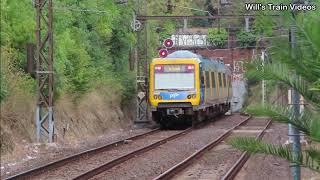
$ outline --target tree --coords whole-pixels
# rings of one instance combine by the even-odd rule
[[[320,34],[319,11],[310,11],[297,15],[295,22],[298,28],[296,49],[291,49],[287,39],[279,38],[273,40],[269,51],[271,56],[272,62],[268,62],[262,67],[261,62],[254,62],[248,65],[248,70],[247,77],[253,77],[260,80],[273,80],[280,81],[296,90],[307,100],[309,104],[301,115],[296,117],[291,109],[287,107],[281,107],[273,105],[257,106],[250,106],[245,110],[250,114],[260,116],[270,116],[273,120],[284,123],[290,123],[309,137],[313,141],[320,142],[320,90],[319,86],[320,78]],[[308,148],[303,151],[296,157],[287,146],[281,146],[265,143],[260,140],[256,140],[252,138],[234,138],[229,143],[236,148],[247,151],[251,153],[262,153],[269,154],[281,157],[298,164],[308,167],[313,170],[320,171],[320,149]],[[282,19],[289,21],[293,20],[284,13]],[[320,4],[320,0],[312,1],[318,8]],[[292,72],[297,72],[297,77],[291,76]],[[263,21],[257,21],[260,23]]]

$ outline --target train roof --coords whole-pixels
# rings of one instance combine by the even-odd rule
[[[203,70],[205,71],[209,70],[213,70],[226,73],[227,72],[231,72],[229,68],[221,61],[217,59],[208,59],[198,54],[185,50],[178,50],[180,51],[176,51],[168,55],[165,59],[169,59],[186,58],[193,58],[197,59],[201,62]]]

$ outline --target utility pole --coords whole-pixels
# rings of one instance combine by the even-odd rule
[[[53,103],[53,38],[52,23],[53,17],[52,4],[52,0],[35,0],[36,16],[36,51],[35,55],[36,65],[37,92],[36,120],[37,134],[37,142],[46,141],[50,143],[53,142],[54,130]]]
[[[250,23],[250,18],[249,17],[245,17],[245,31],[248,32],[250,31],[250,27],[249,29]]]
[[[292,140],[292,150],[294,158],[297,159],[301,151],[300,140],[300,132],[291,124],[289,124],[289,140]],[[296,44],[296,35],[295,37],[296,29],[295,18],[296,12],[292,11],[293,18],[290,29],[290,34],[291,52],[291,57],[295,59],[295,55],[296,51],[295,52]],[[291,95],[292,109],[293,107],[294,114],[292,118],[295,118],[299,116],[300,100],[300,96],[297,90],[293,88],[292,87]],[[299,165],[295,163],[292,163],[290,168],[293,179],[294,180],[300,180],[301,178],[301,170]],[[298,78],[296,73],[294,72],[295,79],[296,78]],[[293,5],[295,2],[295,0],[292,0]]]
[[[147,90],[148,84],[148,64],[149,66],[148,59],[148,29],[147,20],[142,20],[142,24],[144,29],[142,35],[142,31],[137,32],[137,46],[136,44],[137,49],[136,62],[137,62],[136,77],[137,103],[136,119],[135,119],[134,123],[139,124],[144,123],[148,123],[148,88]],[[147,16],[147,1],[145,0],[143,1],[144,5],[144,12]],[[138,0],[137,9],[137,13],[139,17],[140,15],[140,0]],[[140,23],[140,21],[136,19],[134,20]]]
[[[262,80],[262,104],[265,105],[265,100],[266,100],[265,96],[266,92],[266,85],[265,80]],[[265,50],[262,50],[261,53],[261,55],[262,65],[264,69],[265,59]]]

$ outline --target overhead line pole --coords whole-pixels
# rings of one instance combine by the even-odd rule
[[[137,46],[136,44],[137,51],[136,60],[137,64],[136,75],[137,75],[136,80],[136,85],[137,95],[136,99],[137,105],[136,118],[134,122],[137,124],[142,123],[148,123],[148,91],[147,87],[148,77],[148,30],[147,20],[142,20],[141,19],[144,30],[142,35],[142,31],[137,32]],[[138,14],[135,20],[133,21],[137,21],[136,20],[140,23],[140,22],[137,17],[139,17],[140,13],[141,13],[140,8],[140,0],[138,0],[137,9],[137,14]],[[147,14],[147,2],[148,1],[144,0],[144,13]],[[142,38],[144,38],[144,43],[142,43]]]
[[[262,104],[265,105],[266,101],[266,84],[265,80],[262,80]],[[264,67],[265,63],[265,50],[264,48],[261,52],[261,55],[262,65],[264,69]],[[263,69],[263,71],[265,70]]]
[[[46,141],[50,143],[53,142],[54,130],[53,103],[53,26],[53,19],[52,0],[35,0],[36,16],[36,51],[35,55],[36,65],[37,92],[36,120],[37,142]],[[41,32],[45,32],[44,36]]]
[[[289,139],[292,140],[292,150],[294,158],[297,160],[301,152],[300,137],[300,132],[291,124],[289,124]],[[290,30],[290,35],[291,53],[291,57],[295,59],[295,55],[296,51],[295,52],[296,44],[296,34],[295,36],[296,30],[296,24],[295,20],[296,12],[292,11],[293,18]],[[300,114],[299,110],[300,106],[300,95],[298,91],[294,88],[292,88],[291,98],[292,106],[294,113],[293,117],[291,118],[297,118]],[[301,170],[300,166],[296,163],[292,163],[290,167],[293,180],[300,180],[301,178]],[[296,72],[294,72],[295,79],[296,78],[298,78]],[[292,3],[295,3],[295,0],[292,0]]]

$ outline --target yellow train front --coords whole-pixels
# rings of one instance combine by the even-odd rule
[[[192,122],[201,121],[207,118],[213,117],[217,115],[226,113],[230,109],[232,93],[231,80],[231,73],[228,67],[219,61],[206,59],[189,51],[177,51],[164,58],[155,58],[150,65],[149,97],[149,101],[152,113],[152,119],[164,127],[172,126],[173,121],[182,121],[187,123]]]

